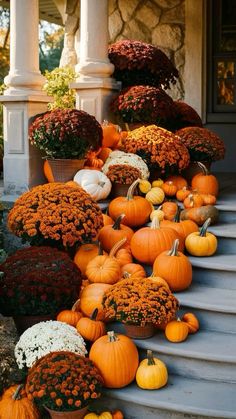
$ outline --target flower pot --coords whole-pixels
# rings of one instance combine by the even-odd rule
[[[21,335],[25,330],[34,325],[40,322],[51,320],[53,320],[54,316],[52,315],[37,315],[33,316],[29,315],[15,315],[17,316],[13,316],[13,318],[18,334]]]
[[[112,183],[112,186],[111,191],[109,197],[109,198],[113,198],[111,199],[121,196],[126,196],[130,185],[126,184],[114,183]],[[138,195],[138,191],[136,187],[135,190],[135,195]]]
[[[86,414],[88,410],[88,408],[87,406],[81,409],[76,410],[72,411],[58,411],[52,410],[48,408],[45,405],[45,408],[49,413],[52,419],[83,419]]]
[[[202,169],[199,166],[197,161],[190,161],[189,166],[181,172],[181,175],[186,179],[189,184],[191,184],[191,181],[194,176],[199,173],[202,173]],[[205,161],[200,162],[202,163],[207,167],[205,168],[210,169],[211,165],[211,162]]]
[[[155,332],[155,328],[154,328],[153,324],[148,324],[144,326],[135,325],[129,324],[124,324],[125,332],[126,335],[132,338],[137,339],[145,339],[153,336]]]
[[[46,179],[47,177],[48,182],[66,182],[72,180],[75,174],[84,167],[85,159],[47,159],[44,163],[44,172]]]

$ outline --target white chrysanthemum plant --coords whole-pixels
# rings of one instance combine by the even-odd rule
[[[105,163],[102,168],[103,174],[107,174],[110,165],[123,164],[121,165],[126,164],[132,166],[133,166],[141,171],[142,175],[142,179],[148,179],[150,174],[149,171],[148,167],[144,161],[141,157],[135,154],[131,153],[126,153],[122,151],[116,150],[112,152],[111,152]]]
[[[21,335],[19,340],[15,347],[15,357],[19,368],[22,369],[26,367],[29,368],[39,359],[50,352],[61,351],[69,351],[85,357],[87,352],[84,340],[74,327],[62,322],[49,320],[51,321],[41,322],[29,328]]]

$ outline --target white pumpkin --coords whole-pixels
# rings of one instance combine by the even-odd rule
[[[111,190],[112,185],[110,179],[102,172],[97,170],[83,169],[78,171],[75,175],[73,180],[76,182],[97,201],[107,198]]]

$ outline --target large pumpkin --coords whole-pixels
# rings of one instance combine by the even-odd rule
[[[162,252],[171,248],[172,244],[175,239],[179,238],[178,234],[173,229],[165,227],[166,228],[160,228],[159,222],[157,217],[155,217],[152,222],[150,227],[145,227],[141,228],[135,232],[131,240],[131,250],[133,255],[139,262],[147,264],[152,265],[157,256]]]
[[[109,225],[103,226],[99,232],[98,236],[98,240],[101,242],[103,249],[109,252],[115,244],[123,238],[127,238],[127,242],[131,242],[130,241],[134,233],[132,229],[129,227],[123,224],[121,224],[122,220],[125,216],[125,214],[120,214],[117,218],[113,225]]]
[[[140,196],[134,196],[134,192],[135,188],[139,182],[138,178],[137,180],[133,182],[133,183],[128,190],[126,197],[118,197],[112,200],[109,205],[109,214],[114,220],[121,214],[125,214],[125,216],[122,223],[131,227],[136,227],[141,226],[146,223],[149,219],[150,214],[152,211],[152,207],[151,203],[144,198]]]
[[[217,178],[214,175],[210,174],[205,165],[200,162],[198,162],[198,164],[202,171],[202,173],[199,173],[194,176],[191,183],[192,189],[197,191],[198,193],[207,194],[211,194],[215,196],[217,196],[219,191],[219,186]]]
[[[107,333],[107,335],[103,336],[94,342],[90,350],[89,357],[99,369],[103,377],[106,387],[111,388],[121,388],[131,383],[134,379],[139,363],[138,351],[132,340],[127,336],[120,334],[116,335],[113,331]]]
[[[2,398],[0,402],[0,419],[39,419],[40,417],[39,413],[33,402],[28,399],[25,391],[22,385],[13,385],[4,392]]]
[[[95,308],[98,308],[98,312],[97,317],[98,320],[103,320],[105,319],[104,312],[102,304],[103,297],[105,292],[111,287],[111,285],[103,283],[93,283],[88,285],[82,290],[82,291],[80,295],[80,309],[83,313],[85,316],[90,317],[92,314]]]
[[[187,256],[185,256],[182,252],[178,252],[178,246],[179,242],[177,238],[174,242],[172,247],[170,251],[165,251],[158,255],[154,262],[153,267],[153,271],[154,275],[159,276],[167,281],[172,291],[180,291],[185,289],[189,287],[192,281],[192,266]]]

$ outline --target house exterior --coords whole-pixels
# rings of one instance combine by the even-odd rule
[[[225,160],[213,164],[213,171],[235,172],[234,156],[236,155],[236,143],[234,139],[236,132],[236,70],[236,6],[234,0],[146,0],[58,0],[1,0],[0,5],[11,7],[11,57],[10,72],[6,79],[8,87],[1,99],[4,106],[4,132],[5,146],[4,169],[4,188],[6,194],[13,196],[44,180],[41,174],[42,163],[37,152],[28,143],[28,122],[30,117],[45,110],[49,99],[42,91],[44,79],[39,70],[38,57],[38,21],[39,17],[65,26],[64,48],[61,59],[61,65],[73,65],[81,75],[73,86],[77,92],[77,107],[95,115],[100,122],[108,115],[107,104],[111,95],[120,88],[120,83],[112,78],[113,66],[109,61],[107,55],[107,43],[122,39],[136,39],[156,45],[164,51],[173,61],[180,73],[180,80],[167,92],[175,99],[182,99],[196,110],[202,118],[205,126],[219,134],[225,142],[227,150]]]

